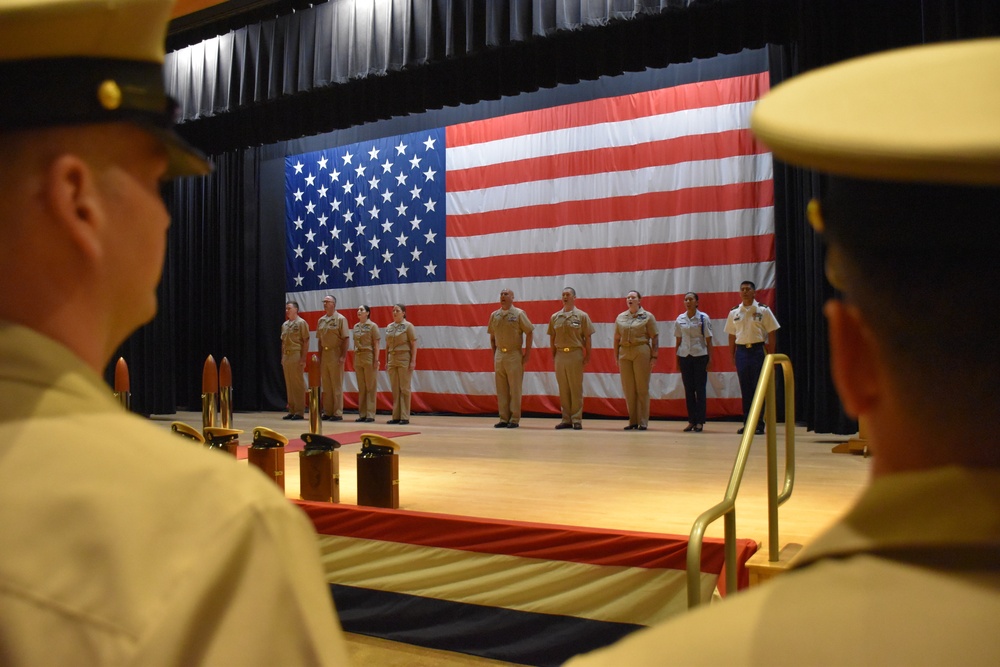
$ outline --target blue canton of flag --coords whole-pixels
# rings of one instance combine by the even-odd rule
[[[287,292],[406,283],[445,281],[446,248],[445,229],[445,132],[440,129],[390,137],[285,158],[286,217],[286,288]]]

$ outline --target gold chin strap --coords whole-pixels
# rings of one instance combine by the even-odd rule
[[[838,262],[836,260],[837,252],[834,247],[828,245],[827,252],[827,258],[825,264],[825,274],[829,283],[839,290],[843,291],[843,282],[839,277],[837,273],[837,266]],[[815,199],[811,199],[807,206],[806,213],[808,221],[812,228],[818,233],[823,234],[825,227],[820,200]]]
[[[808,221],[814,230],[818,233],[823,233],[825,228],[820,202],[816,199],[811,199],[807,206],[806,212]]]
[[[831,285],[841,292],[846,292],[844,282],[838,272],[838,266],[840,266],[840,250],[835,246],[831,245],[827,247],[827,254],[825,264],[825,274],[827,279]]]

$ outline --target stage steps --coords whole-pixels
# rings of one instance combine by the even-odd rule
[[[780,549],[778,560],[773,562],[769,560],[768,550],[758,543],[758,549],[747,561],[746,566],[749,576],[749,586],[753,587],[762,584],[786,571],[794,558],[804,546],[796,543],[788,543]]]

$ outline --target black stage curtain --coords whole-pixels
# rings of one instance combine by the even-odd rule
[[[825,178],[775,161],[775,213],[777,244],[778,315],[782,325],[779,337],[779,349],[789,354],[795,368],[797,421],[820,433],[850,434],[857,431],[857,423],[846,416],[833,387],[829,369],[828,334],[822,306],[837,294],[824,275],[825,250],[821,241],[805,221],[805,209],[809,199],[822,196]],[[873,0],[866,2],[802,1],[797,4],[794,39],[780,46],[772,47],[770,55],[772,85],[813,68],[873,52],[915,44],[1000,35],[1000,4],[989,0],[924,0],[908,3]]]
[[[245,26],[189,47],[183,34],[170,37],[180,51],[170,56],[167,83],[184,102],[183,135],[212,153],[218,170],[212,176],[172,184],[165,194],[174,218],[161,292],[161,314],[122,346],[133,376],[133,409],[143,413],[166,413],[199,407],[201,365],[207,353],[233,362],[236,405],[243,410],[279,409],[284,405],[277,334],[283,315],[283,262],[261,249],[283,247],[282,211],[268,206],[260,190],[281,179],[267,172],[271,157],[299,138],[427,110],[497,99],[522,93],[771,44],[772,81],[852,56],[908,44],[1000,34],[1000,4],[992,0],[921,0],[917,2],[814,0],[641,0],[592,3],[581,0],[402,0],[386,3],[331,2]],[[823,247],[802,219],[806,201],[822,192],[822,178],[775,163],[778,281],[779,349],[788,353],[796,366],[797,420],[820,432],[849,433],[856,429],[843,413],[829,379],[822,303],[834,293],[822,275]]]
[[[177,410],[200,410],[202,367],[209,354],[219,363],[226,357],[232,366],[234,403],[238,410],[279,409],[285,402],[281,385],[279,328],[283,318],[284,265],[265,249],[284,246],[282,225],[262,224],[258,194],[261,148],[238,149],[212,158],[216,169],[209,177],[183,179],[167,185],[163,193],[174,222],[168,233],[168,249],[159,291],[160,309],[155,319],[128,339],[119,352],[130,364],[134,411],[144,414],[172,414]],[[113,363],[107,377],[113,378]]]
[[[185,136],[211,153],[312,135],[412,113],[487,100],[586,80],[753,48],[788,40],[788,12],[776,10],[792,0],[620,0],[596,3],[582,0],[510,0],[502,1],[394,0],[382,4],[341,0],[252,24],[178,49],[166,58],[167,86],[180,103]]]

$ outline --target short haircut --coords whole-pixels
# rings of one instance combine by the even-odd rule
[[[741,282],[740,287],[744,285],[748,285],[752,288],[750,289],[756,290],[756,286],[754,282],[749,280],[744,280],[746,281]]]
[[[406,306],[401,303],[397,303],[393,305],[397,307],[402,311],[405,317],[406,313]]]
[[[1000,370],[1000,357],[983,348],[996,337],[996,317],[987,316],[1000,274],[995,256],[998,238],[995,220],[1000,211],[1000,188],[945,186],[927,184],[843,183],[837,178],[822,201],[828,241],[828,274],[849,303],[859,309],[877,341],[913,413],[927,415],[927,421],[996,423],[983,418],[983,405],[970,397],[992,395]],[[921,230],[947,226],[927,232],[938,236],[929,242]],[[884,227],[894,227],[895,233],[885,233]]]
[[[289,305],[293,306],[297,311],[300,310],[300,306],[299,306],[298,302],[293,300],[294,301],[290,301],[286,302],[286,306]]]
[[[566,286],[568,287],[564,287],[562,291],[570,291],[575,299],[576,295],[577,296],[576,290],[574,288],[570,287]]]

